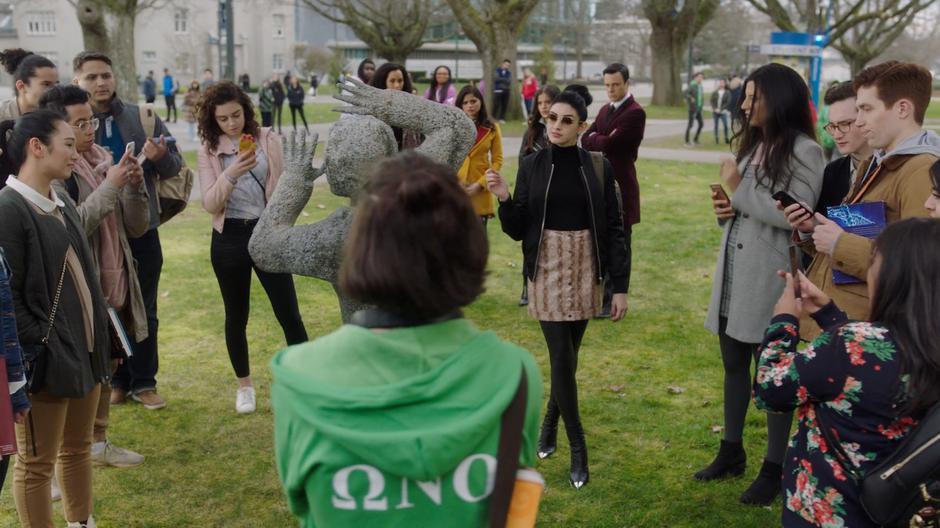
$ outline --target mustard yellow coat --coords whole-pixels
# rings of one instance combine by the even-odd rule
[[[471,149],[458,172],[459,182],[465,187],[478,183],[482,189],[470,196],[475,212],[480,216],[493,216],[495,212],[493,200],[493,196],[486,187],[485,174],[487,170],[491,168],[496,171],[501,170],[503,162],[501,131],[497,123],[492,127],[483,138]]]

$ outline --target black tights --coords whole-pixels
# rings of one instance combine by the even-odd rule
[[[725,334],[728,319],[721,317],[720,322],[719,341],[724,369],[724,420],[725,424],[724,439],[730,442],[741,442],[746,415],[750,404],[753,379],[750,366],[752,356],[756,364],[759,354],[759,345],[741,342]],[[766,460],[782,465],[786,452],[792,419],[792,413],[767,413],[768,433]]]
[[[551,383],[549,405],[557,407],[567,429],[580,424],[577,389],[576,374],[579,348],[589,320],[567,322],[540,321],[540,326],[548,348],[551,368]]]
[[[267,294],[277,319],[283,331],[288,345],[303,343],[308,339],[299,310],[292,274],[264,272],[255,265],[248,252],[248,243],[255,224],[226,219],[222,233],[212,230],[211,261],[221,290],[225,312],[225,334],[227,348],[236,376],[242,378],[250,376],[248,345],[246,331],[250,307],[251,274],[254,270]]]
[[[302,121],[304,125],[305,129],[309,130],[305,116],[304,109],[302,105],[300,106],[290,105],[291,116],[292,120],[293,126],[296,130],[297,123],[296,122],[296,114],[299,112]]]

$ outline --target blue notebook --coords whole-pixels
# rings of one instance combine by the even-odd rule
[[[876,237],[886,227],[886,204],[882,201],[851,204],[845,204],[837,206],[827,207],[827,217],[836,223],[847,232],[872,239]],[[851,284],[864,282],[864,279],[852,276],[837,270],[833,269],[833,282],[838,285]]]

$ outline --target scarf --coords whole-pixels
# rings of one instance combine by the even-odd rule
[[[99,262],[101,286],[105,297],[110,307],[119,310],[125,306],[129,290],[128,277],[124,252],[121,244],[117,213],[113,212],[102,219],[98,230],[99,240]],[[75,166],[75,173],[95,191],[104,181],[108,170],[113,164],[112,156],[104,149],[95,143],[90,150],[82,154]]]

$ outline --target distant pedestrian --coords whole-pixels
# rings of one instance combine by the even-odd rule
[[[281,123],[283,104],[286,98],[286,92],[285,87],[282,83],[278,74],[274,73],[272,76],[269,84],[272,95],[272,128],[276,122],[278,133],[282,133],[282,123]]]
[[[149,71],[142,84],[142,88],[143,94],[145,98],[146,103],[150,104],[154,103],[156,96],[156,83],[154,77],[154,71]]]
[[[450,68],[446,66],[442,65],[436,68],[432,77],[430,86],[424,91],[424,98],[443,104],[454,105],[457,98],[457,92],[454,86]]]
[[[271,127],[273,122],[272,115],[274,103],[273,100],[273,94],[269,80],[264,80],[259,91],[259,102],[258,109],[262,118],[262,127]]]
[[[684,94],[688,107],[688,122],[687,129],[685,133],[685,146],[698,145],[699,137],[704,124],[702,114],[704,103],[704,91],[703,86],[704,74],[698,73],[693,78]],[[699,124],[694,137],[694,143],[690,139],[690,133],[695,121]]]
[[[300,83],[299,77],[293,76],[287,88],[287,97],[291,114],[293,127],[296,131],[297,126],[296,121],[297,112],[299,113],[306,131],[309,131],[304,111],[304,105],[305,95],[303,87]]]
[[[524,68],[523,73],[524,78],[523,78],[521,91],[526,111],[526,117],[532,114],[535,101],[535,97],[539,87],[538,81],[532,72],[530,68]]]
[[[190,85],[184,97],[183,105],[184,119],[188,124],[189,137],[190,141],[196,141],[197,106],[201,99],[200,85],[198,81],[193,80]]]
[[[248,73],[243,73],[239,78],[242,89],[247,93],[250,88],[250,77]]]
[[[206,68],[203,72],[203,79],[200,84],[201,84],[201,92],[204,93],[209,86],[212,86],[215,82],[212,70],[210,68]]]
[[[310,88],[311,96],[316,97],[317,95],[317,91],[319,84],[319,79],[317,74],[312,74],[310,80]]]
[[[375,73],[376,69],[375,64],[371,58],[366,58],[361,61],[357,69],[357,77],[365,84],[370,84]]]
[[[723,124],[724,139],[725,145],[730,143],[728,131],[730,111],[730,102],[731,96],[730,92],[727,88],[727,81],[724,79],[719,79],[718,89],[712,94],[711,101],[711,105],[714,123],[714,133],[715,143],[719,145],[719,122]]]
[[[371,86],[381,89],[403,91],[407,93],[413,93],[413,84],[403,65],[387,62],[377,69],[372,77]],[[424,138],[418,130],[406,129],[391,126],[399,151],[416,148],[423,142]]]
[[[170,123],[170,116],[172,111],[173,118],[172,123],[177,122],[177,110],[175,102],[175,95],[178,89],[178,84],[171,75],[168,69],[164,68],[163,87],[163,92],[167,109],[166,121]]]
[[[743,80],[740,76],[734,75],[731,79],[728,86],[730,93],[729,109],[730,113],[730,121],[733,123],[735,119],[739,118],[741,111],[740,109],[742,101]]]
[[[510,68],[512,64],[510,60],[504,59],[500,67],[496,69],[493,81],[494,85],[493,88],[494,118],[498,119],[501,123],[505,121],[505,117],[509,104],[511,92],[512,72]]]

